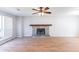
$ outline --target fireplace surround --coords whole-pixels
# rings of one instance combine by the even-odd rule
[[[49,26],[53,26],[50,24],[32,24],[29,26],[32,26],[32,36],[49,36]]]

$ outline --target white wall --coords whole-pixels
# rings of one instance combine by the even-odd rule
[[[31,28],[30,24],[50,24],[54,25],[54,20],[52,20],[56,18],[52,17],[38,17],[40,16],[36,17],[32,17],[28,16],[30,17],[24,17],[23,20],[23,27],[24,25],[23,29],[24,33],[23,31],[25,37],[26,36],[32,36],[32,26]],[[49,31],[51,36],[52,36],[55,35],[51,33],[54,33],[54,26],[51,26],[50,29],[51,30],[53,31]],[[51,34],[52,34],[53,35],[51,35]]]
[[[23,27],[23,23],[22,20],[23,22],[23,17],[18,17],[17,15],[16,20],[17,20],[16,23],[16,36],[18,37],[22,37],[23,35],[23,29],[22,31]]]
[[[78,25],[79,21],[79,18],[76,16],[64,16],[62,17],[57,17],[56,21],[55,19],[55,23],[54,27],[55,26],[54,30],[56,31],[54,31],[55,33],[54,32],[55,36],[59,36],[63,37],[61,36],[66,37],[78,37],[79,35],[79,23]]]
[[[50,36],[61,37],[76,37],[77,36],[78,38],[79,34],[79,29],[78,31],[79,27],[79,23],[78,25],[79,19],[77,16],[46,16],[48,17],[44,16],[43,17],[39,16],[34,16],[36,17],[32,16],[27,16],[29,17],[21,17],[23,18],[19,17],[18,18],[17,23],[18,21],[17,26],[17,34],[18,36],[22,36],[23,35],[24,36],[32,36],[32,27],[28,25],[33,24],[52,24],[52,26],[50,28]],[[22,35],[21,35],[21,34],[22,34]]]

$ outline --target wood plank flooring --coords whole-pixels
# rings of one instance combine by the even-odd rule
[[[37,37],[31,38],[33,37],[27,37],[29,38],[23,37],[25,38],[17,38],[0,46],[0,52],[77,52],[78,51],[79,53],[79,38],[69,37],[70,38],[58,37]]]

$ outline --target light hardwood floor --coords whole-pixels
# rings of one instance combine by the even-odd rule
[[[76,51],[74,52],[79,51],[79,38],[73,38],[75,37],[70,38],[72,37],[67,38],[61,37],[63,38],[59,37],[33,37],[35,38],[27,37],[29,38],[23,37],[25,38],[17,38],[0,46],[0,51],[3,52],[61,52],[59,51],[64,52],[71,52],[72,50],[72,52]]]

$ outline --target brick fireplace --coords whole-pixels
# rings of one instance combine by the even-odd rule
[[[50,24],[32,24],[29,26],[32,26],[32,36],[49,36],[49,26],[53,26]]]

